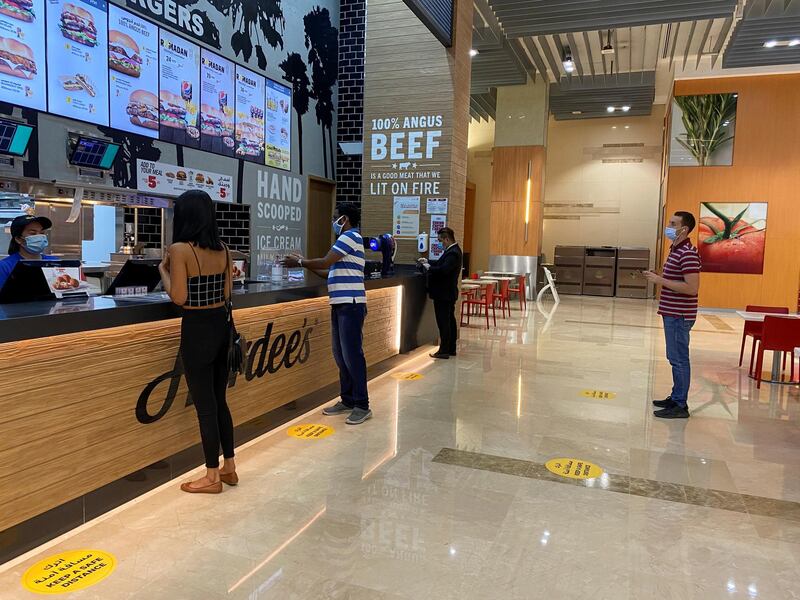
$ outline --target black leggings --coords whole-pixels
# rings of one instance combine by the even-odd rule
[[[185,310],[181,326],[181,355],[189,391],[197,412],[203,449],[207,468],[218,468],[220,445],[225,458],[234,458],[233,422],[226,400],[228,377],[227,357],[229,338],[229,328],[226,309],[222,307],[211,309]]]

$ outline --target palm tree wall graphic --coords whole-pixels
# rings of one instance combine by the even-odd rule
[[[308,50],[308,62],[312,69],[311,86],[311,97],[316,100],[316,119],[322,130],[322,144],[325,176],[328,177],[328,156],[330,152],[331,172],[335,172],[335,155],[332,136],[333,118],[335,110],[333,102],[333,89],[338,79],[338,30],[332,26],[328,9],[316,7],[304,17],[305,37],[305,45]],[[328,138],[326,142],[326,131]]]
[[[308,112],[310,94],[307,67],[302,58],[298,53],[290,53],[284,61],[280,63],[279,67],[284,73],[284,79],[291,84],[293,92],[292,97],[292,101],[293,107],[297,115],[299,148],[299,173],[303,175],[303,137],[302,124],[303,116]]]

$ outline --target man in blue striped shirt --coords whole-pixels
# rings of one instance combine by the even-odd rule
[[[324,409],[323,414],[330,416],[349,413],[346,423],[353,425],[362,423],[371,417],[367,386],[367,368],[363,348],[363,326],[367,311],[364,278],[365,259],[363,241],[358,229],[361,217],[359,208],[351,204],[338,204],[334,213],[333,229],[338,239],[324,258],[308,259],[295,255],[286,258],[283,263],[289,267],[301,266],[323,276],[327,270],[328,291],[331,305],[333,354],[340,373],[341,401]]]

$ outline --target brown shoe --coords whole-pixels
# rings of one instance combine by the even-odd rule
[[[188,493],[199,494],[220,494],[223,490],[222,482],[220,481],[201,487],[191,487],[190,482],[183,483],[180,487],[181,490]]]
[[[220,477],[221,481],[230,486],[235,486],[238,484],[239,480],[237,473],[235,471],[230,473],[224,474],[226,473],[220,473]]]

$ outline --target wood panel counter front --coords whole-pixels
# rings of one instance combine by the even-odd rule
[[[8,528],[193,445],[199,442],[197,419],[186,386],[179,355],[180,319],[172,319],[0,344],[0,495],[0,531]],[[248,373],[231,381],[227,397],[236,426],[339,380],[330,347],[330,311],[326,297],[235,310],[235,322],[248,341]],[[402,285],[367,290],[369,313],[364,328],[364,345],[368,364],[375,364],[399,353]]]

